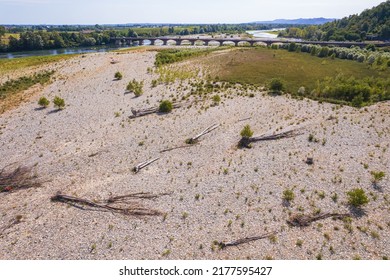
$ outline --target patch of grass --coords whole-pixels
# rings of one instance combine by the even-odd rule
[[[46,72],[39,73],[29,76],[24,76],[14,80],[10,80],[0,85],[0,100],[4,99],[13,94],[26,90],[32,86],[39,83],[40,84],[45,84],[49,82],[50,78],[54,73],[54,71],[44,71]]]
[[[19,70],[24,68],[36,66],[45,65],[52,63],[58,62],[65,59],[70,59],[78,55],[56,55],[54,56],[39,56],[29,57],[10,59],[0,59],[0,74],[5,74],[9,72]]]
[[[329,58],[320,58],[304,53],[288,52],[284,50],[275,50],[264,48],[253,48],[230,51],[213,57],[205,63],[212,64],[215,69],[213,74],[219,77],[221,81],[262,86],[268,84],[266,83],[276,77],[283,80],[286,91],[295,95],[301,87],[305,87],[305,97],[327,101],[339,102],[351,105],[353,98],[368,87],[373,98],[368,101],[367,96],[363,96],[363,103],[360,104],[360,100],[354,99],[355,105],[365,105],[372,101],[377,101],[372,99],[388,98],[384,94],[380,97],[380,92],[386,92],[385,89],[389,87],[389,69],[381,71],[377,69],[373,69],[364,64],[355,61],[341,60],[333,60]],[[341,89],[345,89],[347,93],[340,96],[334,96],[331,92],[327,93],[324,86],[331,84],[336,89],[334,93],[339,93]],[[349,81],[350,77],[354,77],[354,79]],[[369,78],[371,81],[364,81]],[[322,63],[325,59],[326,63]]]
[[[212,49],[200,49],[202,50],[196,49],[166,49],[168,50],[163,50],[159,52],[156,56],[155,65],[157,67],[164,65],[182,61],[193,57],[197,57],[202,55],[206,55],[212,52],[214,50]]]

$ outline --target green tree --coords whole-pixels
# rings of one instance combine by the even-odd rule
[[[0,38],[5,35],[6,31],[5,27],[4,26],[0,26]]]
[[[65,105],[65,103],[64,99],[61,98],[57,96],[55,96],[53,102],[54,106],[60,110],[64,109]]]
[[[45,97],[41,97],[38,102],[38,105],[43,106],[41,107],[47,108],[50,103],[50,101]]]

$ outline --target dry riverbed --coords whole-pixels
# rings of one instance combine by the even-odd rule
[[[12,164],[31,166],[43,183],[42,187],[0,193],[0,259],[271,259],[380,259],[390,257],[389,179],[390,175],[390,103],[386,102],[359,109],[306,100],[297,100],[284,96],[271,96],[259,90],[254,92],[254,97],[240,96],[233,92],[217,106],[208,107],[210,100],[203,104],[181,107],[166,115],[156,114],[130,120],[131,108],[146,108],[181,94],[178,84],[151,86],[152,80],[158,78],[157,74],[147,74],[147,67],[153,67],[156,52],[139,52],[125,53],[98,53],[75,57],[57,64],[54,82],[35,93],[28,102],[0,116],[0,168]],[[129,216],[99,209],[85,210],[58,202],[52,202],[50,198],[58,192],[97,202],[111,197],[143,192],[164,195],[151,199],[134,199],[139,206],[160,211],[161,216]],[[241,130],[248,123],[256,135],[277,132],[296,127],[299,132],[296,137],[255,143],[251,149],[237,149]],[[286,221],[297,214],[351,213],[351,219],[337,220],[330,218],[317,221],[306,227],[291,227]],[[364,189],[370,201],[359,216],[348,206],[346,192],[354,188]],[[162,153],[163,149],[184,145],[184,141],[216,122],[220,127],[201,138],[199,144]],[[51,106],[43,110],[38,109],[37,101],[42,95],[51,100],[57,95],[65,99],[65,110],[57,111]],[[217,242],[227,242],[273,232],[270,237],[237,246],[220,249]],[[138,98],[124,92],[127,84],[132,79],[144,80],[144,94]],[[135,175],[131,169],[139,163],[157,157],[161,158]],[[374,188],[370,171],[384,171],[387,175]],[[283,200],[283,192],[290,188],[296,196],[289,206]],[[116,71],[123,72],[123,80],[113,80]],[[313,166],[305,163],[308,157],[313,158]],[[18,222],[7,228],[16,216]],[[311,134],[314,141],[308,141]]]

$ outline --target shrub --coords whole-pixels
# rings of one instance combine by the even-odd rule
[[[282,81],[280,79],[276,78],[275,78],[270,81],[270,89],[274,92],[279,92],[283,90],[284,89],[284,85]]]
[[[215,104],[219,104],[221,100],[220,96],[218,95],[214,95],[212,98],[212,99],[214,103]]]
[[[363,96],[364,95],[360,94],[356,96],[352,99],[351,104],[353,107],[360,108],[362,107],[364,101]]]
[[[287,189],[283,191],[283,199],[289,202],[293,201],[295,197],[295,195],[293,191],[289,189]]]
[[[143,81],[139,82],[134,79],[133,80],[129,82],[126,88],[128,91],[133,92],[136,97],[141,96],[143,93],[143,87],[144,83]]]
[[[249,138],[253,136],[253,132],[250,127],[249,125],[245,125],[240,134],[243,138]]]
[[[168,113],[172,111],[173,107],[173,105],[171,101],[168,100],[164,100],[160,103],[159,108],[159,112],[164,113]]]
[[[319,52],[318,57],[327,57],[329,53],[329,48],[327,47],[322,47]]]
[[[61,98],[57,96],[55,96],[53,102],[54,106],[58,108],[60,110],[61,110],[65,107],[65,103],[64,99]]]
[[[348,202],[351,206],[358,207],[358,208],[368,203],[368,199],[363,189],[359,188],[357,188],[347,192],[348,198]]]
[[[372,171],[371,173],[373,177],[372,181],[375,183],[377,183],[382,180],[385,176],[385,172],[381,171],[375,172],[376,171]]]
[[[50,101],[45,97],[41,97],[38,102],[38,105],[43,106],[41,107],[47,108],[50,103]]]
[[[114,76],[116,78],[114,79],[120,80],[124,77],[123,76],[120,72],[116,72]]]
[[[158,83],[158,81],[156,80],[152,80],[152,85],[151,83],[152,88],[157,87]]]

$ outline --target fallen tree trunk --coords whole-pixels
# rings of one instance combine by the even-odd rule
[[[158,113],[159,111],[159,107],[149,107],[151,108],[141,109],[137,110],[133,108],[131,108],[131,111],[133,115],[129,116],[130,119],[132,119],[144,116],[151,114]],[[173,109],[176,109],[184,106],[188,103],[173,103],[172,105]]]
[[[84,199],[66,195],[58,194],[52,197],[51,196],[51,201],[56,202],[60,202],[65,203],[80,209],[87,210],[95,209],[103,211],[108,211],[114,213],[119,213],[124,215],[141,216],[155,216],[162,215],[161,211],[146,208],[139,205],[139,203],[132,201],[131,203],[127,201],[121,200],[120,202],[126,206],[112,206],[108,205],[119,201],[115,201],[109,202],[111,200],[109,199],[103,202],[95,202],[91,200]]]
[[[294,215],[288,220],[287,221],[288,224],[292,226],[302,227],[309,226],[312,222],[332,217],[332,218],[341,219],[348,217],[352,217],[351,216],[350,214],[340,214],[336,213],[332,214],[330,213],[326,213],[328,214],[316,215],[314,216],[310,215],[306,215],[300,214]]]
[[[247,243],[262,239],[271,237],[277,233],[276,231],[273,232],[264,234],[264,235],[252,237],[249,237],[229,242],[221,242],[218,244],[220,247],[222,249],[227,247],[236,246]]]
[[[264,141],[278,140],[278,139],[294,137],[298,135],[297,130],[293,129],[294,130],[290,130],[276,134],[266,134],[261,136],[253,137],[247,138],[249,137],[243,137],[239,142],[239,147],[243,147],[250,148],[250,144],[255,142]]]
[[[156,158],[145,162],[143,162],[134,167],[133,170],[134,173],[137,173],[142,169],[156,161],[160,159],[161,158]]]
[[[199,138],[206,134],[207,134],[216,129],[221,125],[219,124],[213,124],[212,126],[208,127],[202,131],[202,132],[195,136],[186,140],[186,144],[193,144],[197,143]]]

